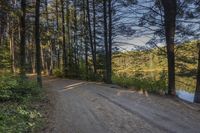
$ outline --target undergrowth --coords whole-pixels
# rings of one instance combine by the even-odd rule
[[[4,76],[0,76],[0,132],[3,133],[18,133],[35,132],[41,125],[42,120],[42,116],[39,110],[35,107],[34,108],[34,103],[42,99],[42,90],[36,83],[36,82],[28,80],[29,79],[23,80],[22,81],[19,77],[11,75],[2,75]]]
[[[139,90],[144,90],[151,93],[160,93],[158,94],[162,93],[162,94],[166,92],[167,88],[166,80],[166,76],[161,74],[159,79],[156,79],[147,77],[145,78],[141,77],[137,77],[133,76],[133,77],[122,76],[118,76],[114,75],[112,78],[114,84],[117,84],[123,87],[127,88],[134,87],[134,89]]]

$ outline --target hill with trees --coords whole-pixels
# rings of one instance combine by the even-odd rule
[[[119,77],[122,79],[133,77],[140,79],[145,79],[160,80],[160,75],[165,75],[164,82],[167,83],[167,66],[166,51],[166,47],[162,47],[160,48],[156,48],[144,50],[139,50],[123,52],[117,52],[113,53],[113,73],[115,77],[113,78]],[[188,42],[183,44],[177,45],[175,48],[175,56],[176,56],[175,60],[176,64],[175,63],[176,77],[176,87],[179,91],[179,89],[185,90],[190,92],[194,92],[195,91],[196,75],[198,60],[198,49],[196,40],[191,42]],[[118,82],[116,83],[120,84],[122,83]],[[132,83],[132,86],[134,86],[134,83]]]

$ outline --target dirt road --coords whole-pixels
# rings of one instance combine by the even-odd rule
[[[181,102],[164,97],[154,96],[153,95],[145,96],[137,92],[119,89],[119,88],[113,85],[104,85],[106,84],[88,82],[75,80],[59,79],[45,79],[44,83],[50,95],[51,102],[53,103],[54,107],[51,118],[53,122],[49,128],[45,130],[45,132],[60,133],[200,133],[200,112],[196,110],[191,109],[186,106]]]

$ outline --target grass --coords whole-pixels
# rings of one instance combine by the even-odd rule
[[[157,79],[149,78],[150,77],[146,78],[140,77],[136,78],[135,76],[131,77],[121,76],[117,75],[119,76],[114,75],[112,79],[114,83],[126,88],[134,87],[134,89],[139,90],[144,90],[151,93],[160,93],[158,94],[162,93],[162,94],[166,92],[167,88],[166,81],[165,77],[161,75],[159,79],[155,80]]]
[[[43,123],[42,114],[41,114],[39,109],[35,106],[36,103],[41,101],[43,96],[42,89],[38,87],[38,85],[34,82],[27,79],[26,81],[20,81],[19,77],[14,76],[10,75],[5,75],[0,77],[0,132],[3,133],[19,133],[34,132],[38,130],[41,126],[41,123]]]

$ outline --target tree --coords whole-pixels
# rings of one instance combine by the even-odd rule
[[[38,84],[42,87],[42,83],[41,70],[41,54],[40,39],[40,0],[36,0],[35,13],[35,37],[36,53],[36,64],[37,80]]]
[[[21,11],[20,22],[20,74],[23,79],[25,76],[25,53],[26,37],[26,20],[25,22],[26,16],[26,0],[21,0],[21,9],[22,13]]]
[[[200,103],[200,43],[198,42],[197,46],[198,44],[198,52],[199,50],[198,57],[198,63],[197,74],[196,78],[197,76],[196,84],[196,88],[195,93],[194,102],[199,103]]]
[[[93,46],[94,44],[93,49],[93,55],[94,53],[93,58],[94,72],[94,76],[96,80],[97,69],[96,65],[97,67],[96,56],[96,0],[94,0],[92,1],[93,15]]]
[[[94,49],[94,45],[92,35],[91,22],[90,15],[90,11],[89,0],[86,0],[87,8],[87,20],[88,24],[89,36],[90,43],[92,55],[93,66],[94,70],[94,75],[96,75],[96,59]]]
[[[64,8],[64,4],[63,0],[61,0],[61,6],[62,20],[62,43],[63,47],[62,45],[63,51],[63,73],[66,78],[67,74],[67,59],[66,54],[67,56],[66,51],[66,45],[65,30],[65,23]]]
[[[108,26],[109,30],[109,36],[108,34],[109,38],[108,36],[109,47],[108,50],[109,48],[108,55],[108,80],[107,78],[108,81],[106,82],[111,83],[112,81],[112,0],[108,0],[108,16],[109,22]]]
[[[56,38],[58,38],[59,38],[59,16],[58,7],[59,3],[58,5],[58,0],[56,0],[55,6],[56,14],[55,13],[56,17]],[[60,49],[59,41],[60,40],[56,39],[57,47],[57,68],[61,69],[60,68],[60,53],[59,51]]]
[[[113,1],[109,0],[108,2],[105,0],[103,2],[103,8],[104,12],[103,10],[104,20],[104,39],[105,55],[106,55],[105,62],[105,82],[108,83],[112,83],[111,77],[112,75],[111,76],[112,70],[112,4],[111,2]]]
[[[109,60],[107,59],[109,59],[108,50],[108,40],[107,36],[108,38],[107,28],[108,30],[107,25],[107,1],[105,0],[103,0],[103,9],[104,23],[104,40],[105,54],[106,55],[105,58],[106,56],[105,63],[105,82],[109,83],[108,82],[109,77],[107,76],[109,76],[108,71]]]
[[[174,47],[174,41],[176,26],[176,21],[177,9],[176,0],[162,0],[162,4],[164,8],[164,17],[165,35],[167,47],[167,51],[168,67],[168,94],[176,95],[175,94],[175,64]]]

